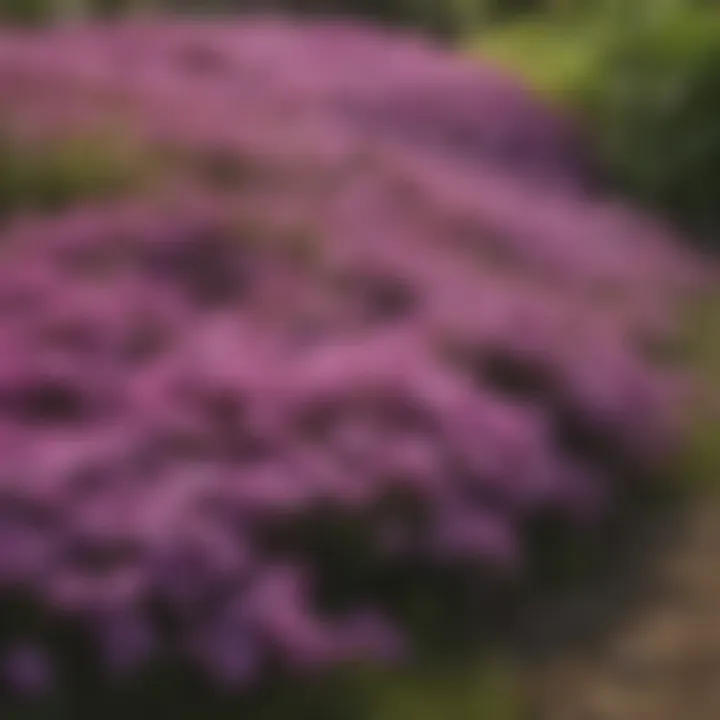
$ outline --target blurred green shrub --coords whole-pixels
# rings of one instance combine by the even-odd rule
[[[20,25],[36,25],[49,22],[82,19],[95,16],[106,17],[120,14],[129,11],[165,7],[169,8],[180,3],[175,0],[17,0],[0,0],[0,21]]]
[[[533,19],[498,25],[472,39],[471,50],[525,76],[531,84],[564,103],[569,103],[582,112],[593,131],[616,190],[661,211],[691,231],[712,237],[720,227],[720,205],[717,201],[717,189],[720,185],[720,7],[696,0],[634,3],[595,2],[595,11],[569,17],[550,14]]]
[[[563,12],[588,4],[591,0],[0,0],[0,19],[23,23],[95,15],[106,16],[139,9],[156,9],[185,12],[233,12],[283,9],[302,14],[319,14],[348,15],[419,28],[436,33],[455,36],[472,31],[480,25],[526,13]]]
[[[38,23],[53,15],[59,5],[58,0],[0,0],[0,21],[5,22],[9,22],[22,25]]]
[[[594,24],[580,25],[564,22],[548,22],[539,16],[495,25],[486,32],[476,33],[463,43],[469,52],[485,61],[491,61],[523,77],[537,90],[556,100],[571,102],[575,99],[579,88],[584,86],[586,77],[596,68],[599,53],[603,45],[600,36],[600,28]]]
[[[608,36],[592,67],[582,77],[573,95],[592,122],[611,171],[623,190],[645,203],[661,209],[692,230],[710,234],[720,229],[720,205],[717,201],[720,184],[720,14],[710,10],[680,8],[657,19],[619,27],[614,34]]]

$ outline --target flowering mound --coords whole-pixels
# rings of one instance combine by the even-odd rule
[[[424,567],[503,577],[522,570],[524,529],[541,517],[560,517],[583,524],[595,521],[634,482],[662,466],[677,437],[678,382],[649,351],[672,336],[677,298],[701,281],[696,267],[664,230],[628,210],[580,197],[586,166],[573,151],[572,133],[509,84],[412,41],[364,29],[255,20],[236,25],[171,23],[58,30],[0,37],[0,88],[7,136],[23,143],[110,128],[138,145],[149,181],[115,199],[85,200],[59,213],[15,213],[4,225],[0,271],[0,587],[11,605],[19,599],[34,611],[5,629],[4,679],[14,689],[41,688],[73,671],[51,640],[57,622],[86,639],[101,673],[114,677],[138,671],[150,661],[176,661],[234,688],[276,667],[294,670],[365,658],[396,658],[409,648],[401,617],[383,602],[380,579]]]

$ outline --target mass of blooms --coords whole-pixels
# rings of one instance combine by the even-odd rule
[[[214,681],[241,689],[273,667],[299,671],[357,659],[398,659],[412,649],[401,618],[385,605],[371,578],[422,565],[509,577],[523,570],[525,527],[541,516],[593,524],[634,483],[663,465],[678,438],[680,381],[656,360],[653,350],[673,337],[678,299],[703,281],[697,267],[665,229],[621,206],[592,197],[592,165],[571,122],[539,104],[509,80],[420,42],[363,27],[255,19],[240,23],[142,22],[0,34],[0,100],[3,106],[3,142],[31,144],[101,130],[123,136],[143,159],[146,178],[113,198],[84,196],[62,211],[25,210],[5,216],[0,237],[0,595],[36,608],[33,621],[2,624],[2,679],[10,689],[39,691],[63,682],[64,660],[48,637],[48,624],[64,623],[89,641],[102,672],[118,679],[164,659],[178,659]],[[353,528],[360,529],[368,582],[333,592],[327,553],[339,555]]]

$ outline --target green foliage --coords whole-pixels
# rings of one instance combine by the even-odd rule
[[[46,19],[53,14],[59,4],[56,0],[0,0],[0,21],[6,22],[10,22],[21,25],[36,24]]]
[[[33,144],[6,139],[0,142],[0,217],[27,208],[49,211],[61,209],[82,197],[104,197],[120,192],[126,187],[137,182],[141,175],[141,159],[116,138],[84,136]]]
[[[107,16],[139,9],[158,9],[183,12],[234,12],[283,9],[302,14],[321,14],[347,15],[418,28],[436,33],[457,36],[471,31],[481,25],[521,14],[549,11],[562,12],[580,6],[577,0],[484,0],[0,0],[0,19],[21,23],[49,21],[62,17]]]
[[[579,88],[579,102],[593,121],[607,160],[622,189],[647,204],[661,209],[693,230],[713,232],[720,225],[720,208],[717,203],[717,188],[720,184],[720,15],[706,11],[679,10],[665,15],[656,21],[643,22],[620,29],[597,57],[596,67]]]
[[[165,7],[171,7],[178,4],[177,0],[170,2],[162,0],[0,0],[0,20],[18,25],[38,25],[50,22],[79,19],[95,16],[105,17],[117,15],[136,10]]]
[[[490,58],[523,75],[539,89],[581,110],[593,130],[617,190],[652,208],[656,208],[698,235],[713,236],[720,226],[720,211],[716,189],[720,184],[720,11],[698,2],[655,2],[633,4],[595,3],[599,10],[567,20],[549,14],[545,19],[498,26],[472,42],[472,51]]]
[[[373,720],[438,720],[443,717],[449,720],[519,720],[528,716],[517,668],[497,661],[492,663],[470,663],[448,666],[440,673],[437,668],[415,670],[400,678],[394,677],[391,683],[379,684],[373,689],[379,696],[372,715]]]
[[[469,52],[485,60],[489,60],[514,72],[528,80],[534,88],[562,101],[571,100],[573,95],[584,82],[585,78],[596,65],[601,44],[599,40],[601,29],[593,24],[582,26],[565,22],[553,23],[537,18],[496,25],[488,32],[469,38],[465,45]]]

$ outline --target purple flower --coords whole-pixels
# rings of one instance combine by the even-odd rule
[[[46,652],[40,647],[29,643],[16,645],[5,650],[2,655],[0,672],[4,681],[8,684],[12,692],[34,695],[43,694],[52,689],[54,682],[54,674],[50,660]]]
[[[682,379],[645,349],[674,339],[682,299],[703,286],[705,272],[665,227],[589,191],[590,161],[569,118],[542,105],[511,80],[411,37],[351,24],[254,19],[236,23],[178,20],[0,33],[0,94],[7,136],[43,159],[43,148],[107,128],[142,157],[148,180],[105,199],[80,194],[64,211],[41,210],[42,190],[9,213],[0,235],[0,592],[27,592],[51,619],[79,621],[92,638],[104,672],[111,676],[133,673],[158,658],[183,661],[221,684],[244,688],[274,667],[302,672],[356,660],[403,660],[412,640],[370,583],[330,613],[325,592],[351,573],[446,567],[509,581],[524,569],[528,523],[560,514],[585,527],[613,509],[617,487],[662,466],[680,435]],[[50,663],[37,647],[21,643],[8,654],[5,673],[11,688],[36,690],[52,680]]]

